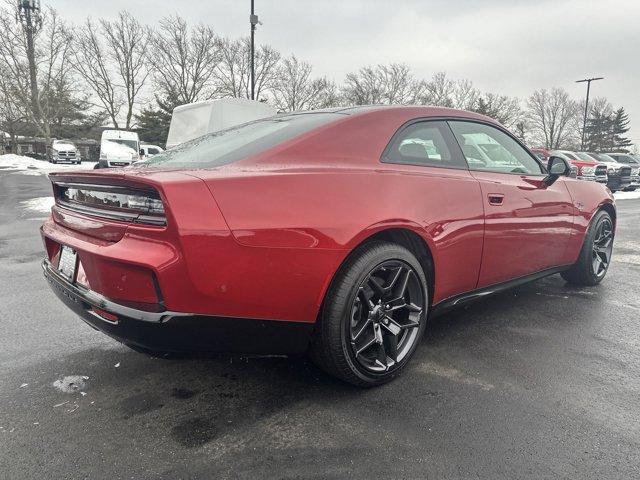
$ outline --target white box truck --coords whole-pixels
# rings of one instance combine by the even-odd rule
[[[276,115],[278,109],[265,103],[246,99],[232,98],[219,99],[197,102],[176,107],[173,111],[166,146],[169,149],[185,142],[206,134],[222,130],[251,121]]]

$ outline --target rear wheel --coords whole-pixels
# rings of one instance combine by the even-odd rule
[[[415,351],[425,328],[428,299],[427,281],[421,265],[410,251],[399,245],[383,242],[373,242],[358,249],[337,274],[327,294],[313,339],[310,353],[314,362],[329,373],[343,380],[358,386],[372,386],[384,383],[398,375]]]
[[[561,273],[562,277],[568,282],[573,284],[590,286],[597,285],[606,276],[611,260],[614,236],[613,223],[611,216],[605,211],[601,209],[592,220],[586,235],[584,243],[577,262],[568,270]]]

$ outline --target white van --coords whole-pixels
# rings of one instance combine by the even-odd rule
[[[164,149],[156,145],[145,144],[141,144],[140,147],[140,155],[143,159],[153,157],[153,156],[161,153],[164,152]]]
[[[101,137],[100,155],[99,162],[95,168],[121,167],[127,166],[140,159],[140,141],[137,133],[135,132],[120,130],[104,130]]]
[[[277,108],[262,102],[237,98],[220,99],[197,102],[176,107],[173,112],[166,144],[167,149],[206,134],[222,130],[258,119],[274,116],[277,112]]]

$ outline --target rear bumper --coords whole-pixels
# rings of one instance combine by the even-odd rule
[[[60,157],[54,154],[51,158],[55,161],[59,163],[72,163],[70,164],[76,163],[80,163],[82,158],[78,157],[72,157],[74,158],[66,157]]]
[[[625,188],[632,189],[636,189],[640,187],[640,177],[638,176],[633,176],[632,175],[631,180],[630,184]]]
[[[577,175],[577,177],[575,177],[579,180],[588,181],[596,181],[597,179],[595,175]]]
[[[158,312],[149,312],[128,307],[112,301],[97,293],[70,282],[58,273],[48,260],[44,260],[42,264],[44,275],[53,291],[60,300],[92,327],[123,343],[150,350],[168,352],[232,353],[249,354],[296,354],[306,351],[314,324],[303,322],[246,319],[210,316],[168,311]],[[112,318],[101,316],[99,311],[107,312]]]
[[[621,190],[628,187],[631,183],[630,177],[624,177],[609,175],[608,180],[607,186],[612,190]]]

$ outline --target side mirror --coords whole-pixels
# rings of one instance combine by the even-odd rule
[[[547,165],[548,175],[544,178],[544,183],[548,186],[552,185],[560,176],[570,176],[571,172],[571,167],[568,161],[563,158],[556,156],[551,156],[548,161],[548,167]]]
[[[146,155],[145,154],[145,153],[144,149],[140,149],[139,151],[139,155],[142,156]]]

